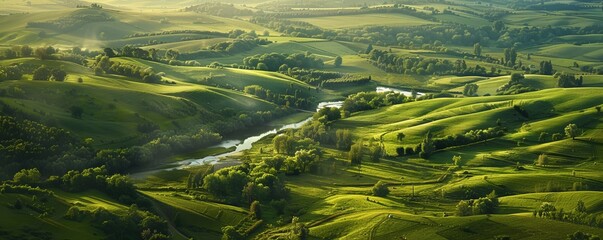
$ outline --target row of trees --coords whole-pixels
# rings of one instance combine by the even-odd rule
[[[490,71],[479,65],[469,68],[464,60],[457,60],[454,62],[445,59],[414,57],[401,57],[395,54],[375,49],[373,49],[368,53],[368,57],[375,66],[387,72],[392,72],[404,74],[408,74],[429,75],[433,74],[442,75],[458,75],[462,76],[466,75],[479,76],[498,76],[496,69],[490,69]]]
[[[413,147],[398,147],[396,150],[399,156],[416,154],[418,153],[421,158],[429,158],[434,151],[455,146],[460,146],[468,144],[486,140],[504,135],[504,129],[500,127],[490,127],[492,128],[471,130],[463,134],[454,134],[439,138],[434,138],[430,131],[426,134],[421,143],[418,144]]]
[[[598,218],[596,214],[590,214],[585,204],[582,200],[578,200],[575,208],[570,211],[566,211],[562,208],[558,209],[552,204],[548,202],[543,202],[538,208],[533,211],[533,216],[536,217],[561,221],[584,225],[595,227],[603,228],[603,219]]]
[[[270,90],[262,87],[258,85],[248,85],[243,90],[245,93],[254,95],[261,99],[263,99],[272,102],[281,106],[298,108],[307,109],[313,107],[314,101],[307,98],[306,94],[298,89],[294,91],[293,95],[287,94],[274,93]]]

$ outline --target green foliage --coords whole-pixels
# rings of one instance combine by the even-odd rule
[[[245,57],[243,60],[243,64],[246,66],[255,68],[261,70],[278,71],[280,67],[284,64],[292,68],[298,67],[299,68],[314,69],[318,69],[323,68],[324,64],[323,60],[312,55],[310,55],[299,53],[288,55],[289,54],[270,53],[268,54],[258,54],[253,56]]]
[[[344,150],[348,150],[351,146],[353,141],[351,131],[348,129],[337,129],[336,132],[336,147],[339,149]]]
[[[43,65],[34,70],[32,80],[39,80],[46,81],[50,79],[51,75],[51,70],[47,67],[44,65]]]
[[[463,90],[463,95],[466,96],[475,96],[479,87],[477,84],[472,84],[472,83],[470,84],[466,84]]]
[[[14,65],[12,66],[0,66],[0,81],[9,80],[19,80],[21,79],[23,75],[23,71],[19,65]]]
[[[336,58],[335,56],[334,62],[334,66],[336,67],[340,67],[342,65],[343,61],[341,56],[337,56]]]
[[[262,217],[262,213],[261,206],[259,201],[253,201],[251,205],[250,206],[250,213],[252,214],[253,218],[257,219],[261,219]]]
[[[480,197],[482,198],[467,200],[469,201],[462,200],[457,204],[456,209],[456,216],[465,216],[486,214],[490,214],[495,212],[499,205],[498,197],[493,189],[493,191],[485,197]]]
[[[482,52],[482,49],[480,43],[475,43],[474,46],[474,55],[479,56],[477,57],[481,56]]]
[[[578,128],[579,127],[575,124],[569,124],[564,128],[565,134],[568,138],[572,138],[573,140],[583,132]]]
[[[222,228],[222,234],[223,234],[221,239],[224,240],[239,240],[244,239],[242,235],[237,231],[235,227],[231,226],[226,226]]]
[[[569,234],[567,237],[568,240],[600,240],[601,238],[599,236],[587,233],[581,232],[582,231],[577,231],[572,234]]]
[[[41,175],[38,169],[34,168],[32,169],[22,169],[14,175],[13,180],[14,183],[18,184],[22,184],[33,185],[38,184],[41,180]]]
[[[419,154],[420,157],[426,159],[428,159],[430,156],[436,149],[435,145],[433,141],[431,132],[429,131],[428,131],[420,145],[421,147],[421,151]]]
[[[540,62],[540,68],[539,73],[545,75],[552,75],[554,71],[553,68],[552,62],[550,60],[548,61],[544,61]]]
[[[373,187],[372,190],[372,194],[376,196],[382,197],[386,197],[389,193],[390,192],[387,186],[387,184],[382,181],[378,181]]]
[[[574,76],[576,75],[563,73],[558,76],[558,79],[557,86],[563,88],[575,87],[579,87],[582,86],[583,82],[583,75],[577,78]]]
[[[350,161],[352,165],[360,165],[362,161],[363,153],[364,149],[363,142],[356,142],[355,144],[351,145],[350,149],[348,153],[348,158]]]

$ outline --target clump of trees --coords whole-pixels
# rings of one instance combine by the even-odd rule
[[[495,212],[499,205],[498,197],[493,189],[493,191],[485,197],[477,198],[479,199],[462,200],[457,204],[456,209],[456,216],[466,216],[487,214],[491,214]]]
[[[261,99],[269,101],[281,106],[299,108],[306,109],[310,108],[314,106],[314,100],[308,96],[307,91],[303,91],[299,89],[291,90],[287,89],[284,93],[277,93],[258,85],[250,85],[244,87],[243,92],[249,94],[254,95]],[[292,95],[287,93],[292,92]]]
[[[533,216],[541,218],[554,220],[595,227],[603,228],[603,220],[597,217],[597,215],[589,213],[587,208],[582,200],[578,200],[575,208],[569,211],[565,211],[564,209],[558,209],[552,204],[548,202],[543,202],[538,208],[533,211]]]
[[[373,195],[381,197],[386,197],[389,193],[390,192],[388,188],[386,183],[382,181],[379,181],[373,186],[372,190],[371,190]]]
[[[278,71],[280,67],[284,64],[290,67],[295,68],[295,67],[309,69],[318,69],[323,68],[324,64],[323,60],[308,53],[304,54],[300,53],[292,54],[266,53],[268,54],[259,54],[252,56],[247,57],[243,59],[243,65],[260,70],[273,71]]]
[[[484,129],[471,130],[463,134],[454,134],[439,138],[434,138],[429,131],[420,144],[413,147],[398,147],[396,150],[399,155],[410,155],[418,153],[424,158],[428,158],[434,151],[455,146],[460,146],[486,140],[504,135],[505,133],[503,128],[498,126]]]
[[[557,86],[563,88],[575,87],[579,87],[582,86],[583,82],[583,76],[579,76],[577,79],[575,76],[576,75],[563,73],[557,77],[558,81],[557,82]]]
[[[371,76],[366,76],[351,74],[345,74],[337,72],[332,72],[326,71],[305,69],[299,68],[290,68],[288,65],[284,64],[280,66],[278,71],[285,74],[314,86],[320,86],[328,88],[332,88],[344,86],[349,86],[360,85],[365,84],[371,81]]]
[[[342,112],[346,112],[350,113],[367,110],[376,109],[380,107],[393,105],[407,102],[412,101],[412,97],[408,97],[401,93],[389,92],[383,92],[379,93],[375,92],[358,92],[360,93],[353,94],[349,96],[345,99],[343,104],[340,109]]]
[[[154,72],[153,68],[143,68],[139,66],[117,62],[111,61],[109,57],[100,55],[95,58],[94,67],[96,73],[101,73],[115,74],[124,76],[129,77],[140,80],[147,83],[158,83],[162,81],[162,76]]]
[[[525,77],[523,74],[519,73],[513,73],[510,77],[510,78],[509,82],[500,87],[496,90],[498,96],[499,95],[507,95],[516,94],[533,91],[537,91],[538,89],[532,87],[527,85],[524,83]]]
[[[12,65],[10,66],[0,66],[0,81],[11,80],[19,80],[21,79],[23,75],[23,71],[19,65]]]
[[[464,60],[459,60],[452,62],[446,59],[414,57],[401,57],[395,54],[380,50],[372,49],[368,55],[369,60],[377,67],[387,72],[391,72],[403,74],[432,75],[432,74],[443,75],[476,76],[496,76],[499,74],[493,71],[489,71],[484,67],[477,65],[473,67],[469,67]]]
[[[469,84],[467,84],[464,86],[463,93],[464,96],[475,96],[477,95],[477,91],[479,87],[477,84],[471,83]]]

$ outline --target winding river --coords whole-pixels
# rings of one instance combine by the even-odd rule
[[[220,143],[209,148],[236,148],[232,151],[218,155],[208,156],[197,159],[189,159],[170,164],[172,167],[160,169],[163,170],[168,170],[179,169],[206,164],[213,164],[222,163],[230,157],[242,152],[243,151],[251,149],[253,144],[265,137],[283,130],[300,128],[304,124],[312,119],[311,117],[305,120],[295,123],[283,125],[279,128],[276,128],[269,130],[262,129],[257,133],[243,139],[230,139],[224,140]],[[407,96],[411,96],[411,92],[403,90],[387,87],[377,86],[375,92],[394,92],[403,94]],[[325,107],[334,107],[339,108],[343,105],[343,101],[335,101],[331,102],[322,102],[318,104],[317,109],[318,110]],[[231,164],[236,164],[238,161],[230,159]],[[417,96],[421,96],[425,93],[417,93]]]

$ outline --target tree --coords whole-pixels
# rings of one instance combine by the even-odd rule
[[[551,61],[541,61],[540,64],[540,68],[539,73],[545,75],[552,75],[553,73],[553,66]]]
[[[386,184],[382,181],[378,181],[373,187],[372,190],[372,194],[376,196],[382,197],[386,197],[389,193],[390,192]]]
[[[47,50],[47,48],[41,47],[37,47],[34,53],[37,58],[41,60],[43,60],[48,59],[50,55]]]
[[[435,150],[435,146],[433,142],[432,135],[430,131],[428,131],[423,140],[421,144],[421,151],[419,154],[420,157],[425,159],[429,158],[429,157],[434,150]]]
[[[525,78],[525,76],[521,73],[513,73],[510,78],[510,80],[509,85],[513,85],[520,84]]]
[[[516,49],[514,48],[508,48],[504,49],[504,59],[505,65],[510,66],[514,66],[516,62],[517,54]]]
[[[14,175],[13,180],[15,183],[20,184],[30,184],[28,185],[40,183],[41,175],[37,168],[32,168],[34,169],[22,169]]]
[[[10,49],[6,48],[8,49],[4,49],[3,55],[5,59],[12,59],[17,58],[17,52],[13,51],[15,50]]]
[[[165,54],[165,58],[169,60],[176,60],[178,58],[179,54],[180,53],[176,50],[170,49],[168,49]]]
[[[105,56],[109,58],[112,58],[116,56],[116,55],[115,51],[111,48],[104,48],[103,51]]]
[[[20,48],[20,53],[21,57],[27,57],[31,56],[34,50],[29,46],[27,45],[25,45]]]
[[[470,84],[466,84],[463,90],[463,95],[466,96],[475,96],[479,87],[478,85],[473,83],[468,83]]]
[[[65,80],[67,76],[67,72],[60,68],[56,68],[58,69],[52,69],[51,72],[51,79],[55,80],[56,81],[63,81]]]
[[[369,54],[373,49],[373,48],[372,44],[368,44],[366,51],[365,49],[365,54]]]
[[[289,69],[290,69],[288,65],[286,64],[282,64],[279,68],[279,70],[278,71],[282,73],[288,73]]]
[[[362,164],[361,163],[362,159],[363,147],[363,143],[361,142],[357,142],[351,146],[349,151],[348,154],[348,158],[351,162],[351,164],[356,165]]]
[[[574,210],[575,212],[580,213],[586,213],[587,211],[587,209],[584,202],[582,200],[578,200],[577,204]]]
[[[458,216],[469,216],[473,213],[472,212],[471,208],[468,202],[464,200],[462,200],[456,205],[456,209],[455,214]]]
[[[460,166],[461,156],[459,155],[460,156],[454,155],[456,156],[453,156],[452,160],[454,165],[456,166]]]
[[[405,138],[405,134],[402,132],[398,132],[396,136],[398,141],[401,142],[403,142],[401,141]]]
[[[262,218],[262,214],[260,202],[256,200],[255,202],[254,200],[250,206],[250,212],[254,219],[260,219]]]
[[[569,124],[564,128],[565,134],[568,137],[573,139],[571,140],[575,140],[576,137],[582,133],[576,124]]]
[[[591,234],[582,232],[581,231],[577,231],[572,234],[569,234],[567,237],[568,240],[600,240],[600,237],[596,235]]]
[[[304,223],[300,223],[298,217],[293,217],[292,220],[292,227],[289,238],[287,239],[294,239],[305,240],[308,238],[310,230]]]
[[[370,151],[370,156],[372,161],[374,162],[378,162],[383,155],[384,153],[383,146],[379,143],[375,143],[377,144],[371,144],[369,149]]]
[[[49,78],[51,77],[51,72],[49,68],[44,65],[41,65],[41,66],[34,70],[32,79],[35,80],[41,80],[45,81],[50,79]]]
[[[541,166],[545,166],[547,165],[549,161],[548,160],[548,156],[544,153],[543,153],[539,155],[535,163],[536,165]]]
[[[480,43],[475,43],[474,46],[474,55],[478,56],[479,57],[481,56],[482,50]]]
[[[336,147],[339,149],[344,150],[348,150],[352,144],[352,135],[349,129],[338,129],[336,132]]]
[[[334,66],[336,67],[340,67],[342,64],[342,58],[341,56],[337,56],[334,61]]]
[[[243,239],[243,236],[237,231],[235,227],[231,226],[226,226],[221,229],[223,234],[221,239],[224,240],[238,240]]]
[[[261,62],[257,64],[256,69],[259,70],[268,71],[269,69],[267,65],[265,63]]]

